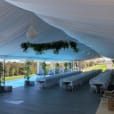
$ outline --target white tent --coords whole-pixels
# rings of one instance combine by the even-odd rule
[[[78,60],[94,58],[98,57],[101,55],[113,58],[114,56],[113,50],[114,46],[114,37],[113,39],[114,34],[113,29],[114,31],[114,12],[113,14],[114,8],[114,4],[113,0],[107,0],[109,1],[103,0],[45,0],[47,1],[41,0],[0,0],[0,57],[11,58],[32,58],[36,59],[61,60]],[[59,55],[53,54],[51,50],[46,52],[45,54],[40,55],[36,54],[33,50],[29,50],[27,53],[23,52],[23,51],[20,46],[22,42],[30,41],[35,43],[55,41],[62,40],[68,40],[70,39],[77,42],[78,44],[79,51],[78,53],[74,53],[71,49],[65,50],[61,50]],[[28,30],[31,26],[34,28],[37,34],[37,38],[27,38],[26,35]]]
[[[25,9],[34,13],[38,16],[44,20],[48,23],[54,26],[59,28],[75,39],[76,39],[90,47],[99,53],[105,56],[109,57],[114,58],[114,52],[113,54],[114,44],[114,1],[112,0],[5,0],[21,8]]]

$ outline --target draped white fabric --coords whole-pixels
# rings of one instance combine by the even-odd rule
[[[71,77],[69,76],[74,75],[81,73],[82,72],[76,71],[72,71],[74,72],[70,72],[64,73],[66,72],[58,74],[57,74],[50,76],[46,77],[44,76],[43,78],[43,76],[39,78],[39,76],[36,80],[36,81],[40,88],[46,88],[51,87],[55,85],[59,84],[60,79],[67,77]]]
[[[99,71],[101,70],[97,70],[93,71],[83,72],[82,73],[75,75],[70,76],[72,77],[67,77],[60,80],[60,87],[64,89],[72,89],[81,85],[82,85],[90,79],[94,77],[101,72]]]
[[[109,57],[114,58],[114,52],[113,54],[114,44],[114,1],[112,0],[5,0],[12,4],[19,7],[33,12],[38,16],[44,20],[51,25],[52,25],[59,28],[64,31],[69,35],[85,44],[101,54]]]
[[[77,60],[86,59],[97,57],[99,57],[99,54],[98,54],[94,51],[88,47],[82,44],[75,40],[78,44],[79,53],[75,53],[71,50],[73,49],[65,49],[67,50],[62,49],[58,55],[54,54],[53,54],[51,50],[46,52],[45,54],[39,55],[35,53],[32,49],[29,49],[28,52],[25,53],[21,48],[21,43],[29,41],[30,42],[37,43],[54,41],[63,40],[67,40],[72,39],[71,37],[67,35],[62,31],[56,28],[51,26],[43,21],[38,17],[34,14],[28,11],[26,11],[22,9],[12,5],[7,2],[3,1],[5,0],[0,0],[0,58],[26,58],[51,60],[74,60],[79,59]],[[35,30],[35,38],[27,38],[27,32],[31,30],[29,28],[32,26],[33,28],[32,30]],[[34,36],[34,34],[31,35]]]
[[[109,85],[111,81],[111,78],[112,74],[111,76],[112,71],[111,70],[107,70],[109,71],[106,71],[102,73],[101,73],[96,77],[90,80],[89,82],[90,86],[93,90],[96,89],[96,85],[99,84],[103,85],[102,86],[102,89],[106,90]]]

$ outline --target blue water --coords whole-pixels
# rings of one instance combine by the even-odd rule
[[[21,79],[14,80],[6,81],[5,84],[7,86],[13,86],[13,88],[21,87],[25,85],[24,84],[25,79],[23,78]],[[43,77],[40,75],[41,76],[37,75],[35,75],[31,77],[30,80],[31,81],[35,81],[37,77]]]

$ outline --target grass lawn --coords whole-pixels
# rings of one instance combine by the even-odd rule
[[[10,76],[5,78],[5,80],[14,80],[24,78],[24,75],[20,75],[18,76]]]
[[[107,70],[106,69],[106,64],[100,64],[102,65],[97,65],[90,67],[84,69],[83,71],[87,71],[100,69],[103,71]]]

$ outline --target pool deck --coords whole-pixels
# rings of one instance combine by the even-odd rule
[[[97,110],[100,100],[100,98],[94,93],[90,92],[89,86],[87,83],[85,86],[81,87],[77,90],[73,92],[64,91],[57,86],[49,89],[45,89],[43,90],[39,89],[37,85],[33,87],[22,87],[14,88],[12,93],[8,93],[0,94],[0,113],[3,114],[95,114]]]

